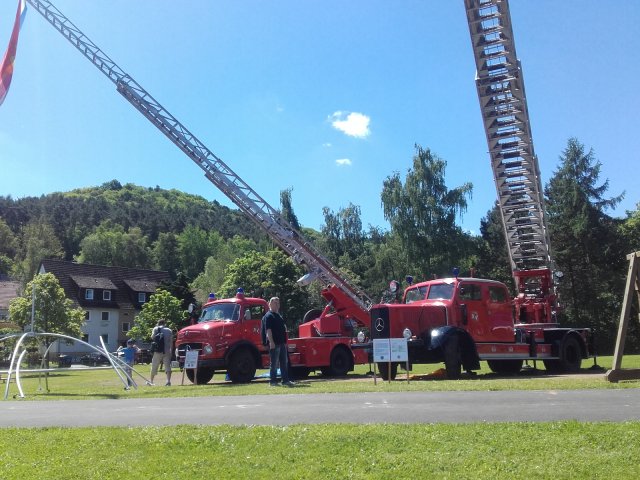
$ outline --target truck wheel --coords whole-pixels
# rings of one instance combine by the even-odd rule
[[[515,374],[521,371],[523,360],[488,360],[487,362],[489,367],[494,373],[503,374]]]
[[[233,353],[228,364],[228,372],[230,380],[234,383],[248,383],[255,377],[256,367],[255,361],[253,356],[249,350],[243,348]]]
[[[189,369],[186,370],[186,375],[189,380],[193,383],[197,383],[198,385],[202,385],[206,384],[213,378],[214,374],[214,370],[207,368],[198,368],[197,371],[197,375],[194,375],[195,370]],[[195,381],[197,378],[197,382]]]
[[[398,363],[394,361],[389,369],[389,363],[377,363],[379,369],[381,378],[384,380],[394,380],[397,374]]]
[[[547,371],[551,373],[578,373],[581,367],[582,357],[580,342],[575,336],[571,335],[564,338],[561,344],[559,354],[560,359],[556,360],[544,360],[543,362]]]
[[[331,352],[330,359],[330,366],[321,368],[323,375],[330,376],[345,376],[352,369],[352,358],[350,352],[344,347],[338,346]]]
[[[444,346],[444,359],[445,367],[448,379],[459,379],[461,375],[461,355],[458,336],[454,334],[446,343]]]

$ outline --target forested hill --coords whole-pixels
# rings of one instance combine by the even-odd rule
[[[238,235],[258,241],[266,237],[242,212],[221,205],[216,201],[210,202],[202,197],[174,190],[165,190],[158,187],[146,188],[131,184],[122,185],[116,179],[97,187],[91,187],[33,197],[14,199],[0,195],[0,216],[16,235],[27,224],[35,221],[50,224],[62,245],[65,258],[69,260],[79,253],[80,243],[85,236],[93,232],[97,226],[107,221],[113,224],[122,226],[127,231],[135,226],[152,242],[156,241],[161,232],[181,233],[187,226],[198,227],[208,231],[216,231],[225,239]]]

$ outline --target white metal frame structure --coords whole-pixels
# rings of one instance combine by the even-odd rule
[[[272,207],[219,158],[213,153],[130,76],[126,73],[97,46],[88,38],[48,0],[27,0],[41,15],[105,75],[116,85],[117,91],[125,97],[128,101],[204,171],[207,178],[270,236],[297,263],[304,265],[309,272],[301,281],[307,282],[315,277],[325,285],[333,284],[345,293],[364,310],[368,310],[373,302],[363,291],[351,283],[344,274],[319,252]]]
[[[522,69],[516,53],[508,0],[465,0],[466,12],[476,65],[476,84],[503,224],[507,241],[512,271],[552,268],[549,237],[545,219],[543,191],[537,157],[534,152]]]
[[[127,370],[128,365],[118,358],[109,353],[102,338],[100,338],[102,348],[95,346],[76,338],[67,335],[61,334],[42,332],[24,332],[26,333],[5,336],[0,339],[2,341],[12,338],[19,337],[12,354],[9,368],[5,373],[7,374],[4,399],[8,399],[11,380],[14,375],[18,391],[18,397],[23,398],[25,397],[21,381],[21,372],[34,373],[53,372],[67,369],[57,368],[44,369],[44,360],[50,351],[48,349],[43,355],[42,367],[39,369],[21,369],[21,363],[27,351],[23,346],[25,339],[32,337],[53,337],[80,343],[105,356],[109,361],[111,366],[125,386],[128,387],[127,379],[136,390],[138,385],[133,378],[134,373],[147,382],[148,379],[131,367],[131,375]]]

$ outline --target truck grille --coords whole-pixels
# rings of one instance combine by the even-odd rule
[[[187,350],[202,350],[203,347],[202,343],[188,343],[184,344],[181,344],[177,346],[177,357],[180,359],[184,359]]]

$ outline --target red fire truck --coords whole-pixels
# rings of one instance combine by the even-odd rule
[[[240,288],[235,297],[226,299],[213,299],[204,304],[198,323],[182,329],[178,332],[176,343],[176,356],[182,368],[188,350],[198,350],[198,368],[185,371],[188,377],[193,383],[204,384],[210,381],[216,371],[226,371],[230,380],[235,383],[249,382],[255,377],[256,369],[265,368],[269,365],[269,349],[261,344],[261,319],[268,310],[267,302],[263,299],[246,297]],[[369,320],[368,313],[359,308],[344,292],[334,286],[323,289],[322,294],[328,303],[324,311],[309,311],[299,328],[299,338],[289,338],[288,344],[291,375],[295,378],[306,378],[312,370],[320,370],[326,376],[342,376],[353,370],[354,364],[367,363],[367,353],[362,349],[352,349],[353,346],[364,340],[361,335],[358,341],[357,329],[366,326]]]
[[[551,318],[533,317],[529,323],[514,323],[514,303],[506,286],[501,282],[470,277],[451,277],[412,284],[406,288],[399,304],[376,304],[371,310],[371,339],[394,338],[408,338],[409,369],[414,364],[444,362],[448,378],[455,379],[460,377],[462,369],[471,372],[480,368],[479,360],[486,360],[490,368],[497,373],[515,373],[520,371],[524,360],[542,360],[546,369],[552,371],[577,372],[580,368],[582,359],[591,356],[593,336],[587,328],[562,328]],[[381,375],[384,379],[395,378],[400,363],[378,363]],[[533,297],[525,299],[535,312],[544,312],[545,302]],[[371,343],[366,347],[371,355]]]

